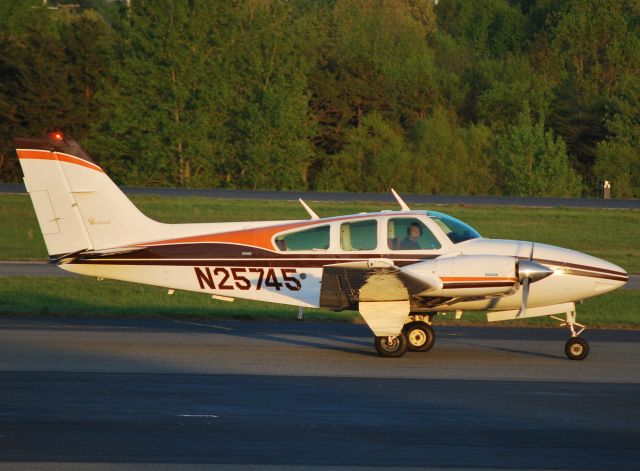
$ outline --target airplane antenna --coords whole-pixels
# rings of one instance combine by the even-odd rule
[[[403,212],[404,211],[410,211],[410,208],[393,188],[391,188],[391,192],[401,207]]]
[[[319,219],[319,217],[304,201],[300,198],[299,197],[299,201],[304,208],[309,214],[312,220],[313,219]]]

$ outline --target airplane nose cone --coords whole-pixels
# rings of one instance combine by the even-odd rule
[[[534,259],[538,262],[553,267],[555,272],[570,276],[574,279],[573,286],[577,289],[587,290],[590,296],[607,293],[623,286],[628,282],[628,274],[624,269],[610,262],[577,251],[541,244],[536,244]]]

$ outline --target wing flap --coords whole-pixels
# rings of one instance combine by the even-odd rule
[[[347,309],[357,309],[358,302],[373,302],[404,301],[409,300],[411,296],[425,295],[430,291],[442,288],[442,282],[434,277],[421,277],[406,272],[394,265],[392,261],[384,259],[374,259],[328,265],[324,267],[320,297],[320,303],[321,307],[340,310]]]

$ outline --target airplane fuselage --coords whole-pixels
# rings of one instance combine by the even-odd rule
[[[239,231],[214,232],[219,229],[215,224],[201,226],[214,233],[116,248],[112,254],[86,252],[60,264],[61,268],[79,274],[136,282],[176,289],[206,293],[223,297],[247,299],[316,308],[321,306],[322,269],[328,265],[377,259],[391,260],[396,266],[403,267],[439,258],[490,255],[527,259],[532,248],[532,242],[475,238],[454,244],[431,219],[426,211],[387,211],[383,212],[308,221],[264,222],[261,226]],[[534,261],[552,269],[553,275],[532,284],[527,305],[533,307],[578,301],[619,288],[627,281],[627,275],[621,268],[606,261],[572,250],[536,243]],[[442,304],[416,305],[416,309],[425,312],[465,310],[497,310],[518,309],[522,298],[519,285],[505,295],[474,299],[474,286],[483,289],[495,279],[489,267],[473,279],[445,281],[442,291],[437,297],[444,299]],[[384,232],[389,219],[410,218],[420,219],[433,234],[440,247],[436,248],[398,251],[389,249]],[[281,235],[310,229],[316,226],[329,226],[329,248],[293,251],[279,250],[274,240]],[[377,226],[375,248],[368,250],[344,250],[340,247],[339,232],[341,224],[355,221],[374,221]],[[468,297],[457,293],[451,300],[447,293],[454,287],[468,289]],[[247,227],[250,223],[234,223],[234,227]]]

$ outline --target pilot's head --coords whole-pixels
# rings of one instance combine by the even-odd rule
[[[407,228],[407,236],[412,239],[418,239],[422,234],[422,229],[421,225],[416,222],[412,222]]]

